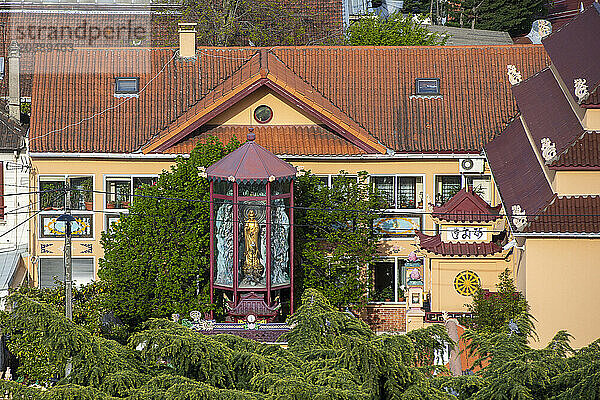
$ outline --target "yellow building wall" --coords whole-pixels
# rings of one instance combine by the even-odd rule
[[[584,125],[587,130],[600,130],[600,109],[588,109],[585,111],[585,115],[583,121]]]
[[[248,95],[233,106],[208,122],[207,125],[315,125],[319,122],[308,114],[302,111],[285,99],[271,91],[270,89],[263,87]],[[261,105],[268,105],[273,111],[273,116],[271,120],[264,124],[260,124],[254,120],[253,114],[255,109]]]
[[[555,191],[560,195],[597,195],[600,191],[600,171],[556,171],[553,183]]]
[[[537,319],[536,330],[540,340],[532,345],[536,347],[545,347],[558,330],[567,330],[574,338],[572,344],[577,348],[585,346],[596,339],[600,338],[600,319],[597,314],[600,307],[600,297],[598,293],[600,286],[600,238],[592,239],[574,239],[528,238],[526,242],[526,296],[530,306],[532,315]]]
[[[511,269],[512,264],[510,258],[506,259],[491,258],[487,259],[463,258],[459,259],[447,257],[449,258],[431,258],[431,311],[447,311],[452,312],[467,311],[466,304],[471,302],[471,297],[462,295],[457,292],[454,287],[454,279],[461,271],[470,270],[476,273],[479,277],[483,288],[494,291],[498,282],[498,275],[507,268]]]
[[[156,159],[144,160],[121,159],[117,160],[54,159],[38,159],[32,158],[34,168],[31,177],[31,191],[39,189],[38,177],[42,176],[89,175],[93,176],[94,191],[105,191],[105,177],[111,177],[145,175],[157,175],[172,164],[172,160],[160,160]],[[103,254],[103,250],[100,244],[101,233],[104,229],[105,223],[105,212],[113,212],[106,208],[105,194],[100,193],[94,193],[94,212],[78,211],[72,213],[93,215],[93,238],[73,238],[72,243],[72,251],[73,257],[94,257],[96,269],[98,260]],[[64,238],[43,239],[40,236],[40,216],[30,219],[30,251],[35,260],[40,257],[63,257]],[[29,273],[34,277],[34,284],[38,285],[38,264],[31,259],[27,260]],[[39,197],[33,195],[29,201],[38,204]],[[88,248],[91,244],[91,252]]]

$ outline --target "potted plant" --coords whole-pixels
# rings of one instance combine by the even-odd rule
[[[83,194],[85,208],[88,212],[93,210],[93,183],[92,178],[88,178],[83,181],[81,187]]]
[[[106,207],[108,209],[112,209],[116,208],[116,202],[114,201],[108,201]]]
[[[383,289],[376,291],[374,296],[373,297],[373,301],[380,302],[390,302],[394,301],[394,297],[393,288],[389,286]]]

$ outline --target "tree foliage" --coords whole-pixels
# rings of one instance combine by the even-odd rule
[[[507,269],[499,275],[499,282],[496,284],[497,292],[489,292],[479,287],[474,294],[472,302],[466,306],[472,317],[462,323],[481,333],[496,333],[508,329],[509,322],[520,320],[525,323],[526,334],[533,331],[532,318],[528,311],[529,307],[523,294],[517,290],[515,285],[510,275],[510,271]]]
[[[379,217],[378,211],[384,207],[382,200],[367,183],[366,172],[359,173],[358,178],[341,171],[339,175],[333,179],[331,188],[322,182],[320,178],[308,172],[297,180],[295,229],[295,237],[299,256],[298,269],[301,274],[301,291],[307,288],[317,288],[334,304],[339,307],[364,304],[368,300],[366,296],[371,284],[370,276],[367,271],[368,266],[375,260],[378,234],[372,229],[374,220]]]
[[[420,46],[441,45],[445,44],[447,37],[430,31],[422,24],[426,17],[409,15],[405,16],[398,11],[385,18],[372,14],[363,17],[358,21],[349,26],[346,33],[346,41],[348,45],[363,46]]]
[[[303,304],[290,322],[295,326],[287,337],[289,348],[264,344],[230,335],[204,335],[165,319],[151,319],[145,323],[142,330],[131,337],[127,345],[99,337],[82,327],[75,325],[49,305],[20,294],[13,294],[9,301],[12,312],[1,314],[4,331],[12,336],[8,347],[15,353],[22,351],[31,352],[33,347],[42,347],[55,367],[51,375],[58,381],[54,385],[43,367],[17,371],[22,383],[0,381],[0,389],[14,400],[29,399],[186,399],[366,399],[447,399],[445,392],[433,386],[430,377],[431,366],[417,364],[417,349],[435,350],[449,340],[442,327],[436,327],[415,335],[376,336],[365,323],[346,313],[337,311],[321,293],[308,289],[301,300]],[[25,385],[36,381],[48,390]],[[34,343],[23,339],[32,335],[40,338]]]
[[[193,310],[208,310],[209,229],[209,186],[207,180],[199,176],[198,168],[209,166],[240,145],[234,137],[226,146],[212,136],[205,143],[201,143],[193,150],[188,158],[178,158],[170,171],[162,171],[155,186],[146,185],[135,193],[147,197],[135,197],[128,214],[122,214],[119,222],[103,233],[101,241],[105,251],[104,258],[100,260],[99,277],[108,283],[107,307],[126,323],[134,327],[152,317],[166,317],[174,313],[186,314]]]
[[[341,36],[341,31],[330,23],[330,16],[321,14],[304,3],[292,2],[285,0],[183,0],[178,6],[178,13],[170,11],[157,14],[158,22],[168,28],[172,32],[177,30],[177,22],[197,22],[196,31],[197,44],[205,46],[258,46],[319,44],[339,40]],[[160,36],[154,39],[161,40]],[[171,4],[169,0],[164,1]]]
[[[498,31],[506,31],[513,35],[517,35],[529,32],[532,22],[537,19],[542,18],[547,14],[548,0],[461,0],[460,1],[451,3],[442,3],[446,6],[443,13],[447,14],[448,20],[448,25]]]

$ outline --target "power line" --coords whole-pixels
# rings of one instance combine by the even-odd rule
[[[13,231],[36,216],[37,215],[43,211],[41,210],[38,211],[23,221],[16,225],[10,229],[0,234],[0,237],[2,237]]]
[[[50,190],[40,190],[27,192],[15,193],[1,194],[0,197],[7,197],[16,196],[27,195],[45,193],[55,192],[59,191],[63,191],[64,193],[64,189],[52,189]]]
[[[449,217],[469,217],[473,218],[494,217],[498,219],[502,217],[519,217],[523,216],[536,217],[559,216],[600,216],[600,213],[596,214],[504,214],[495,214],[477,213],[466,215],[462,213],[448,213],[428,211],[423,211],[419,209],[409,209],[405,210],[401,209],[362,210],[358,209],[331,208],[309,207],[293,205],[295,206],[286,205],[285,209],[293,209],[313,211],[342,212],[352,212],[361,213],[394,215],[403,214],[416,216],[417,215],[441,215]],[[154,196],[134,194],[129,194],[128,197],[135,197],[162,200],[169,200],[195,202],[210,204],[212,200],[195,199],[179,198],[163,196]],[[72,190],[84,191],[102,194],[115,195],[115,192],[73,188]],[[227,201],[226,204],[247,205],[247,203],[238,202],[234,203],[228,200],[222,199],[212,199],[213,204],[217,200]],[[492,221],[475,221],[478,222],[494,222]],[[256,200],[257,203],[265,200]],[[277,204],[270,207],[277,207]]]

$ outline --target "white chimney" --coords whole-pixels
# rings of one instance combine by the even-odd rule
[[[17,122],[20,122],[20,117],[21,113],[20,106],[20,64],[19,66],[20,52],[16,41],[13,40],[9,46],[8,57],[9,64],[8,68],[9,78],[9,118]]]
[[[194,58],[196,55],[196,32],[195,27],[198,25],[195,23],[179,23],[179,56],[182,58]]]

